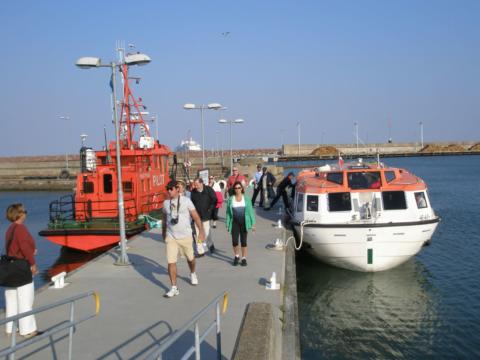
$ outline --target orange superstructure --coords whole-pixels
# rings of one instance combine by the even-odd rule
[[[50,221],[47,229],[41,231],[40,235],[44,236],[49,240],[60,245],[85,251],[91,251],[113,245],[119,241],[118,185],[116,154],[116,142],[112,140],[104,150],[96,151],[84,146],[80,150],[81,171],[77,176],[74,194],[50,203]],[[141,100],[134,97],[130,89],[127,64],[122,64],[120,71],[123,82],[123,98],[121,105],[118,139],[120,139],[122,186],[124,201],[126,233],[127,237],[145,230],[146,224],[145,216],[158,215],[167,196],[166,185],[170,181],[168,158],[171,153],[170,149],[150,136],[149,128],[142,117],[148,113],[141,110],[146,109]]]

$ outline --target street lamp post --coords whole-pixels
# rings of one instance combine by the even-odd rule
[[[297,154],[299,157],[300,153],[301,141],[301,137],[299,136],[301,136],[300,132],[301,130],[301,126],[300,121],[297,121],[297,129],[298,145]]]
[[[66,167],[66,168],[67,173],[69,169],[68,160],[68,150],[67,150],[65,155]],[[70,116],[58,116],[58,118],[62,120],[66,120],[68,121],[70,120]]]
[[[356,149],[358,155],[359,145],[358,128],[358,123],[356,122],[354,122],[355,131],[356,139]]]
[[[157,140],[159,139],[158,130],[158,116],[159,115],[155,114],[150,117],[150,120],[155,123],[156,139]]]
[[[223,119],[221,119],[217,121],[222,124],[229,124],[230,126],[230,174],[234,173],[233,172],[233,154],[232,135],[232,125],[235,124],[240,124],[244,122],[244,120],[242,119],[229,120]]]
[[[423,122],[421,121],[419,122],[420,128],[420,133],[421,147],[423,150],[424,144],[423,129]]]
[[[221,104],[217,103],[211,103],[207,105],[197,105],[189,103],[187,103],[182,107],[186,110],[200,110],[201,116],[201,124],[202,146],[202,164],[204,169],[206,165],[205,158],[205,145],[204,124],[204,110],[219,110],[223,108]]]
[[[112,84],[114,121],[116,137],[116,151],[117,173],[118,207],[119,225],[121,256],[115,263],[115,265],[130,265],[130,263],[126,251],[126,241],[125,218],[124,201],[122,185],[122,171],[121,158],[120,137],[120,133],[118,117],[117,99],[116,92],[116,69],[124,64],[129,65],[144,65],[152,61],[146,54],[136,53],[137,54],[127,55],[117,63],[113,61],[108,64],[102,64],[100,58],[94,57],[83,57],[77,60],[76,65],[82,69],[86,69],[102,67],[107,67],[111,69],[111,76]]]

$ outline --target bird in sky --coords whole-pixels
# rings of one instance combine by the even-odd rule
[[[226,37],[227,36],[231,33],[229,31],[227,32],[222,32],[221,34]]]

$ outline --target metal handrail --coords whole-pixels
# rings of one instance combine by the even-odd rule
[[[195,340],[194,345],[189,348],[181,358],[183,360],[189,359],[192,354],[195,353],[195,360],[201,360],[200,349],[200,345],[211,331],[216,328],[217,359],[221,360],[222,357],[221,352],[221,326],[220,315],[226,312],[228,305],[228,294],[225,290],[199,312],[195,315],[183,326],[178,330],[163,343],[152,353],[146,358],[149,360],[162,360],[163,353],[193,326],[194,328],[194,336]],[[216,309],[216,315],[215,320],[208,324],[204,332],[200,333],[198,322],[208,310],[210,310],[214,305]],[[222,308],[220,314],[220,302],[223,298]]]
[[[72,359],[72,355],[73,335],[75,326],[98,315],[100,308],[100,296],[94,291],[90,291],[51,304],[40,307],[30,311],[19,314],[0,320],[0,326],[9,322],[13,322],[11,341],[10,347],[0,350],[0,356],[8,356],[8,360],[14,360],[16,351],[42,340],[65,329],[69,329],[69,342],[68,359]],[[64,305],[70,303],[70,319],[63,321],[41,334],[17,344],[16,341],[16,321],[24,317],[42,312]],[[76,320],[74,320],[75,301],[85,298],[90,296],[93,296],[95,300],[95,313]]]

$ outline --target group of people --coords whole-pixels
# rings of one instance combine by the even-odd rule
[[[170,298],[179,294],[177,283],[177,267],[178,253],[186,258],[190,271],[190,281],[192,285],[198,285],[198,277],[195,270],[195,258],[203,256],[207,249],[212,255],[215,251],[215,246],[211,234],[211,228],[216,228],[216,222],[218,218],[218,210],[222,206],[224,197],[221,183],[216,183],[214,177],[209,177],[208,185],[205,185],[203,179],[199,177],[193,181],[193,185],[188,192],[183,181],[172,180],[166,186],[170,198],[164,202],[163,211],[162,234],[166,244],[166,253],[171,287],[164,297]],[[232,195],[228,196],[226,212],[226,227],[232,238],[233,255],[233,265],[247,266],[247,233],[251,230],[255,231],[255,217],[251,200],[244,194],[245,184],[245,178],[241,175],[235,175],[236,179],[227,181],[227,190],[233,189]],[[194,225],[192,230],[192,221]]]
[[[211,228],[216,228],[216,223],[218,219],[218,212],[226,196],[226,217],[225,222],[227,230],[231,235],[233,254],[233,266],[247,266],[247,238],[248,232],[255,231],[256,222],[254,208],[256,197],[260,194],[260,206],[263,206],[263,201],[267,202],[268,195],[273,199],[266,210],[271,209],[282,196],[286,208],[289,204],[287,188],[293,188],[293,181],[294,174],[290,172],[279,184],[275,196],[273,189],[276,179],[266,168],[259,165],[253,179],[254,191],[251,199],[244,193],[248,183],[246,177],[239,173],[238,167],[233,167],[232,172],[226,183],[226,188],[222,187],[223,183],[216,183],[213,175],[209,177],[208,185],[205,185],[202,178],[196,178],[188,189],[183,181],[173,180],[167,184],[169,199],[164,202],[163,211],[162,234],[166,244],[166,253],[171,287],[164,297],[170,298],[179,294],[177,283],[177,258],[179,253],[186,258],[190,271],[190,281],[192,285],[198,285],[198,277],[195,271],[195,258],[203,256],[208,249],[212,255],[215,251],[215,246],[211,234]],[[192,232],[192,221],[194,230]]]

